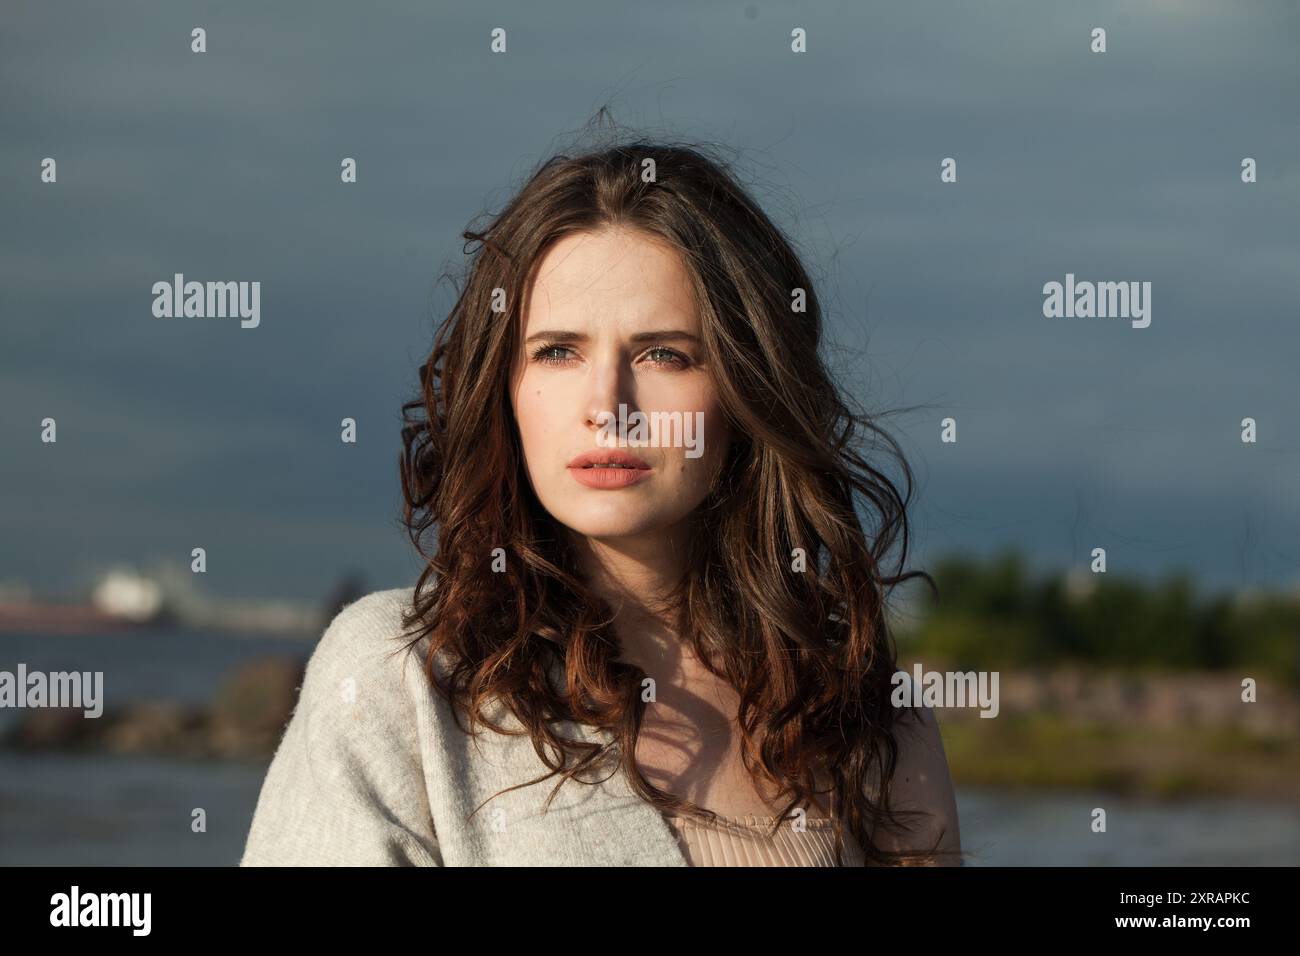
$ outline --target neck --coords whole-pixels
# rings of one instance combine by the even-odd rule
[[[580,570],[589,588],[610,605],[614,613],[613,625],[623,647],[620,659],[644,667],[676,658],[681,650],[671,594],[684,572],[688,545],[687,529],[683,526],[652,535],[640,535],[633,538],[580,538],[575,541]]]

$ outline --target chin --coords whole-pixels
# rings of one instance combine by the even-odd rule
[[[626,502],[621,505],[612,501],[606,505],[582,509],[570,507],[551,511],[556,520],[575,533],[592,539],[610,539],[629,538],[659,532],[677,523],[674,519],[654,512],[630,508]]]

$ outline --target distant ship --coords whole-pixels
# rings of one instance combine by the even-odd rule
[[[80,634],[102,632],[119,632],[143,629],[141,623],[107,613],[91,605],[57,604],[0,604],[0,633]]]
[[[163,601],[161,589],[155,580],[122,570],[114,570],[105,575],[95,587],[90,604],[46,603],[23,600],[0,603],[0,633],[78,634],[149,629],[173,623],[175,618]]]
[[[189,573],[169,574],[166,568],[156,576],[143,575],[119,566],[100,577],[88,602],[36,600],[23,582],[0,582],[0,633],[79,634],[140,632],[161,629],[217,631],[250,636],[319,637],[340,609],[367,593],[367,584],[357,573],[345,575],[327,595],[324,605],[287,599],[211,599],[194,588]]]

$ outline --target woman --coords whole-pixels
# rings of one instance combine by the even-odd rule
[[[822,320],[811,282],[788,241],[721,165],[693,149],[634,142],[549,160],[484,231],[464,234],[479,244],[454,310],[438,331],[418,398],[406,404],[401,467],[405,524],[427,565],[414,588],[374,593],[340,612],[313,653],[296,710],[265,780],[242,863],[829,865],[961,862],[956,806],[937,725],[929,710],[895,710],[890,701],[895,662],[885,618],[886,589],[919,573],[885,577],[882,560],[899,534],[906,559],[906,500],[856,449],[860,426],[899,449],[869,420],[850,413],[818,355]],[[877,530],[869,542],[856,507],[860,499],[872,512]]]

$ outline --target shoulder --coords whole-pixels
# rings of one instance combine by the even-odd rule
[[[896,832],[878,826],[875,836],[877,846],[893,852],[912,852],[935,849],[948,855],[943,862],[959,863],[952,854],[960,854],[960,833],[955,794],[937,718],[931,707],[904,707],[894,725],[894,734],[898,747],[898,757],[890,789],[889,807],[896,810],[919,811],[921,815],[908,815],[909,831]]]
[[[345,606],[333,617],[312,651],[307,667],[308,675],[342,674],[386,660],[392,652],[412,643],[412,638],[404,635],[403,616],[411,607],[414,589],[409,587],[374,591]]]
[[[346,606],[331,620],[309,658],[296,705],[264,780],[242,859],[243,865],[381,865],[394,863],[437,864],[439,851],[426,792],[421,727],[427,727],[429,693],[413,637],[405,633],[403,619],[413,593],[409,588],[374,592]]]
[[[387,720],[409,716],[415,697],[423,697],[428,683],[422,669],[428,638],[415,639],[416,630],[404,627],[404,615],[410,610],[414,589],[410,587],[375,591],[345,606],[333,617],[308,658],[296,708],[314,727],[346,715],[350,726],[379,726]]]
[[[350,650],[381,642],[385,637],[401,632],[403,615],[411,608],[414,588],[408,587],[374,591],[346,605],[337,612],[327,627],[317,647],[317,652],[333,655],[345,654]]]

